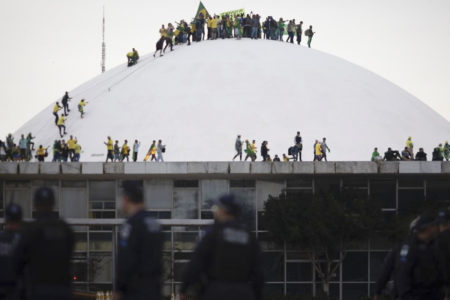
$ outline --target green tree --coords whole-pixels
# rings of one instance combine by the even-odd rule
[[[316,272],[322,281],[322,290],[328,299],[329,293],[329,283],[344,259],[348,249],[357,242],[367,240],[375,231],[380,230],[385,226],[382,217],[381,209],[373,201],[369,201],[368,197],[349,190],[342,192],[331,190],[325,192],[319,191],[316,196],[306,197],[300,197],[293,194],[284,192],[277,197],[270,197],[265,204],[265,224],[273,240],[280,244],[286,244],[297,249],[308,252]]]

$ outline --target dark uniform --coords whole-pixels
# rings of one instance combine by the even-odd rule
[[[18,299],[17,282],[18,279],[14,268],[13,259],[13,253],[19,239],[19,233],[16,231],[8,229],[0,233],[0,299]],[[12,219],[20,223],[22,214],[21,209],[18,205],[12,204],[7,207],[5,215],[7,220]]]
[[[380,274],[377,280],[374,295],[382,295],[384,290],[388,286],[389,293],[393,299],[397,299],[398,295],[398,291],[396,285],[401,256],[407,249],[408,245],[398,245],[391,249],[391,250],[384,260],[383,266]],[[393,280],[393,285],[389,286],[388,284],[390,280]]]
[[[230,222],[228,223],[217,223],[205,235],[197,247],[190,262],[187,267],[183,279],[183,283],[181,287],[181,293],[185,294],[188,289],[200,283],[203,284],[199,292],[201,300],[258,300],[262,299],[263,276],[261,256],[259,245],[249,232],[236,222]]]
[[[434,241],[428,242],[421,241],[414,237],[410,243],[404,245],[400,255],[400,265],[397,286],[401,300],[442,300],[444,297],[443,290],[445,283],[444,272],[442,262],[439,257],[436,245]]]
[[[118,263],[116,285],[116,289],[122,293],[124,300],[132,299],[139,300],[143,299],[150,300],[161,298],[162,253],[162,246],[163,240],[160,226],[158,222],[151,218],[149,212],[144,211],[140,211],[126,221],[121,227],[120,234],[118,256]]]
[[[72,231],[68,224],[58,218],[51,212],[40,213],[35,220],[25,227],[21,234],[17,247],[15,255],[15,262],[20,275],[24,276],[27,289],[27,293],[31,299],[46,300],[60,300],[71,299],[71,284],[70,261],[74,244],[74,236]]]
[[[444,264],[444,268],[446,272],[445,277],[446,275],[447,284],[450,280],[450,229],[448,229],[442,232],[441,232],[437,239],[437,245],[439,253]],[[440,220],[441,222],[446,223],[450,222],[450,210],[449,210],[442,212],[439,214]],[[447,295],[450,295],[450,291],[447,285]]]

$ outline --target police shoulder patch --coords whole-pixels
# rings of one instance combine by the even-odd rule
[[[409,246],[408,244],[404,244],[401,249],[400,254],[400,260],[401,262],[405,262],[406,260],[406,258],[409,252]]]
[[[148,231],[153,233],[154,232],[159,232],[160,230],[160,225],[157,221],[150,217],[146,217],[145,219],[144,217],[144,224],[145,224]]]
[[[120,239],[125,240],[127,240],[129,238],[132,227],[129,223],[124,223],[121,228],[120,233]]]
[[[246,231],[230,228],[225,228],[223,231],[223,236],[225,241],[230,243],[239,244],[248,244],[249,242],[249,235]]]

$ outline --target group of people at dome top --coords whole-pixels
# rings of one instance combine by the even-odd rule
[[[22,134],[17,144],[11,133],[6,137],[5,141],[0,140],[0,161],[30,161],[33,157],[33,153],[35,150],[35,145],[33,141],[35,139],[31,132],[26,136]],[[41,146],[37,149],[36,158],[38,158],[45,155],[45,149]]]
[[[71,111],[69,107],[69,103],[72,99],[69,95],[67,91],[66,91],[61,101],[62,105],[61,107],[58,101],[57,101],[53,109],[53,114],[55,117],[55,124],[59,130],[59,135],[60,133],[61,138],[63,138],[63,136],[67,134],[65,123],[70,111]],[[78,110],[80,113],[80,117],[84,119],[84,109],[87,103],[88,103],[85,99],[81,99],[79,103],[78,104]],[[63,109],[63,113],[59,115],[58,112]]]
[[[427,155],[423,148],[419,148],[419,151],[414,155],[414,144],[412,140],[412,137],[408,137],[405,147],[402,151],[394,150],[390,147],[388,149],[382,157],[377,148],[375,148],[372,154],[371,161],[421,161],[428,161]],[[432,157],[431,161],[443,161],[444,159],[449,162],[450,158],[450,146],[447,140],[443,145],[442,143],[433,149]]]
[[[268,147],[268,141],[263,141],[261,145],[261,153],[262,161],[267,162],[281,162],[298,161],[302,161],[302,152],[303,148],[302,139],[300,132],[298,131],[294,138],[294,145],[288,148],[288,154],[284,153],[281,159],[278,155],[274,155],[273,160],[269,153],[270,149]],[[238,135],[235,142],[235,148],[236,154],[233,158],[234,162],[238,157],[240,161],[242,161],[243,153],[244,151],[246,155],[243,161],[247,161],[249,159],[254,162],[257,158],[257,152],[256,141],[253,139],[251,143],[247,138],[245,141],[245,149],[243,152],[243,143],[240,135]],[[319,140],[315,140],[313,147],[313,161],[327,161],[327,151],[330,152],[330,149],[327,144],[325,136],[320,143]]]
[[[182,20],[175,26],[171,23],[162,26],[159,31],[161,36],[156,45],[156,50],[153,56],[159,51],[161,57],[168,46],[172,50],[173,44],[182,44],[187,42],[187,46],[191,44],[191,37],[193,42],[199,42],[206,39],[210,40],[231,38],[235,38],[239,39],[243,38],[276,40],[283,41],[283,35],[287,34],[288,37],[286,42],[294,43],[294,37],[298,45],[301,45],[303,33],[308,39],[307,44],[310,48],[312,40],[315,33],[311,25],[303,32],[303,22],[296,23],[295,19],[285,21],[282,17],[277,21],[274,17],[269,16],[263,21],[260,15],[252,13],[248,14],[204,16],[202,12],[188,24],[186,21]]]
[[[106,162],[110,161],[113,162],[119,162],[130,161],[130,155],[132,155],[132,161],[135,162],[138,160],[139,151],[141,144],[139,140],[135,140],[131,149],[129,143],[128,145],[128,140],[124,140],[123,144],[119,146],[119,141],[116,139],[115,143],[109,135],[104,143],[107,148]],[[162,140],[158,140],[158,143],[154,139],[143,161],[149,161],[164,162],[163,154],[166,152],[166,146],[162,144]]]

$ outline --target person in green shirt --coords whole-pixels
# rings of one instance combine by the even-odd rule
[[[371,161],[375,162],[381,160],[382,160],[382,158],[377,148],[374,148],[374,150],[372,154]]]
[[[241,39],[242,37],[242,32],[241,21],[239,17],[236,17],[234,20],[235,36],[237,39]]]
[[[285,24],[283,19],[281,18],[280,17],[278,24],[278,28],[279,40],[282,41],[283,41],[283,37],[285,29]]]
[[[449,141],[446,141],[444,146],[443,151],[444,157],[446,161],[449,161],[450,157],[450,146],[448,142]]]
[[[311,44],[313,36],[314,36],[315,32],[314,33],[311,25],[308,30],[305,31],[305,34],[308,38],[308,47],[311,48]]]

